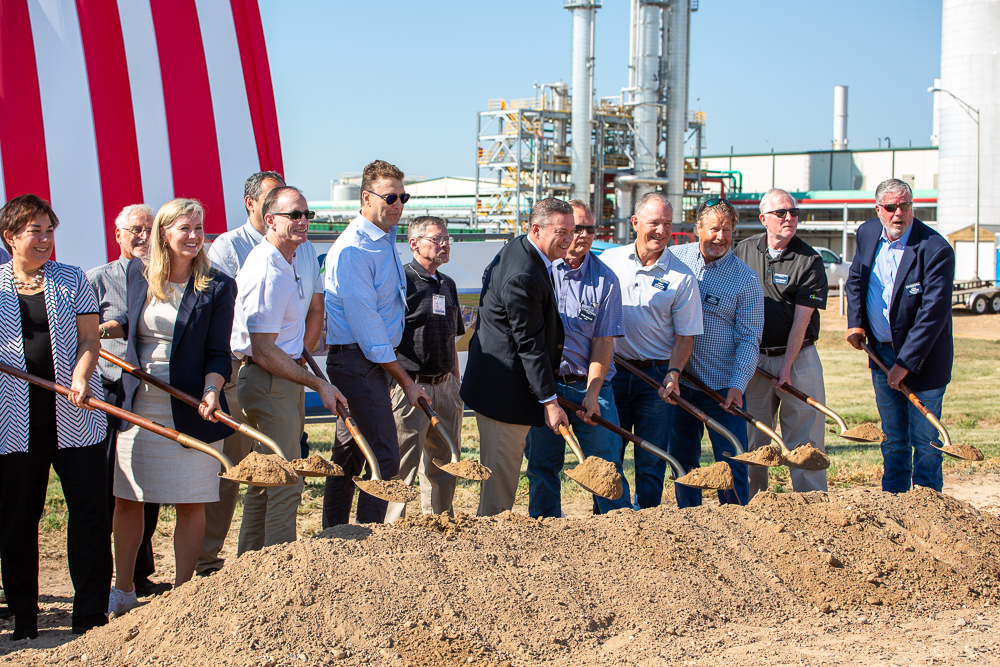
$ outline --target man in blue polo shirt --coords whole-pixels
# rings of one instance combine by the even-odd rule
[[[595,496],[594,512],[599,514],[629,506],[629,488],[623,474],[620,439],[610,431],[587,421],[594,414],[619,424],[610,381],[615,372],[612,361],[615,337],[623,336],[621,293],[616,275],[590,252],[595,236],[594,216],[589,206],[581,200],[570,200],[574,215],[573,239],[564,260],[553,264],[553,276],[559,313],[563,324],[565,337],[558,377],[557,394],[585,407],[585,413],[566,412],[585,456],[597,456],[614,463],[623,483],[623,494],[618,500],[610,500]],[[562,517],[559,473],[564,464],[565,443],[559,434],[547,427],[532,427],[528,434],[525,455],[528,461],[526,473],[529,481],[529,515],[533,517]]]

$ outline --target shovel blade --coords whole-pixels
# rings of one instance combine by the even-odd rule
[[[352,481],[363,491],[377,498],[390,502],[407,503],[413,501],[419,496],[419,492],[401,481],[396,479],[390,480],[368,480],[355,476]]]
[[[469,460],[462,460],[455,462],[446,463],[436,459],[432,459],[433,463],[439,468],[445,472],[456,477],[477,481],[484,481],[489,479],[492,475],[492,471],[478,462]]]

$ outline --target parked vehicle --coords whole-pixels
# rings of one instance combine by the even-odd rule
[[[1000,313],[1000,289],[992,281],[972,280],[970,281],[956,281],[953,290],[953,305],[964,305],[976,314]]]
[[[842,279],[846,282],[848,278],[850,264],[843,261],[842,257],[828,248],[812,246],[819,253],[826,268],[826,272],[830,289],[834,290],[838,289],[838,281]]]

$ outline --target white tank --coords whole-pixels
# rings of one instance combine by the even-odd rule
[[[339,183],[333,185],[331,189],[331,199],[334,201],[343,201],[360,200],[360,185],[352,184],[343,184]]]
[[[1000,191],[995,186],[1000,178],[1000,54],[1000,0],[943,0],[941,75],[941,89],[949,92],[940,94],[938,205],[938,231],[945,235],[954,231],[974,224],[976,215],[976,188],[977,123],[949,93],[959,98],[981,113],[979,149],[979,225],[1000,224]]]

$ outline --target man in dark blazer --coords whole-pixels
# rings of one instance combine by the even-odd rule
[[[861,224],[856,234],[857,247],[846,286],[848,305],[847,341],[859,350],[865,340],[891,371],[887,375],[870,362],[877,403],[887,441],[881,445],[884,462],[882,489],[894,493],[906,492],[913,486],[923,486],[942,491],[942,460],[940,452],[928,444],[939,436],[935,429],[898,389],[902,380],[939,419],[945,390],[950,380],[954,354],[952,330],[952,294],[955,264],[954,252],[945,239],[913,216],[913,194],[908,183],[891,178],[881,183],[876,190],[876,218]]]
[[[557,402],[557,374],[563,348],[563,330],[552,281],[552,263],[564,257],[571,241],[574,219],[572,206],[565,201],[549,198],[537,203],[531,210],[528,234],[516,238],[501,250],[485,271],[476,328],[470,343],[461,396],[476,413],[480,439],[480,461],[494,472],[492,477],[482,483],[478,516],[490,516],[513,508],[526,436],[531,426],[545,426],[557,430],[559,424],[569,425],[568,418]]]

